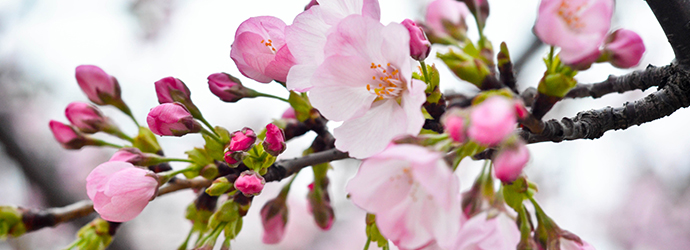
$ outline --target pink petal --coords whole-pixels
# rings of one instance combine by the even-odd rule
[[[314,76],[313,82],[319,82],[319,86],[314,86],[310,91],[309,96],[312,103],[328,120],[342,121],[363,115],[370,107],[376,96],[368,91],[366,87],[367,83],[371,81],[371,63],[360,57],[350,57],[334,56],[327,59],[319,68]]]
[[[86,183],[87,194],[90,199],[94,200],[97,192],[102,191],[106,183],[110,179],[111,175],[123,169],[135,167],[131,164],[126,162],[105,162],[96,167],[86,178]]]
[[[416,203],[409,198],[396,206],[391,208],[385,213],[380,213],[376,215],[376,222],[382,235],[394,242],[396,246],[409,249],[414,249],[422,247],[431,242],[433,239],[430,233],[423,226],[421,217],[424,211],[423,210],[422,202]]]
[[[267,83],[273,80],[273,79],[266,75],[264,71],[270,62],[273,61],[275,56],[268,47],[261,43],[261,41],[266,39],[258,34],[249,32],[244,32],[238,36],[232,46],[231,57],[236,63],[238,68],[242,74],[259,82]]]
[[[411,175],[404,175],[404,169],[409,167],[409,163],[404,161],[398,160],[379,159],[376,155],[363,161],[356,176],[348,181],[346,189],[353,203],[365,210],[374,213],[383,212],[396,205],[406,198],[412,185],[410,185],[411,179]]]
[[[424,82],[414,79],[412,79],[410,86],[411,86],[407,91],[403,92],[401,105],[405,112],[406,116],[406,120],[408,124],[406,132],[412,135],[417,135],[421,130],[425,121],[424,115],[421,110],[421,106],[426,102],[426,95],[425,93],[426,85]]]
[[[141,196],[147,199],[151,199],[158,186],[158,181],[152,177],[146,175],[154,173],[140,168],[133,167],[129,168],[123,169],[113,174],[109,180],[104,190],[104,194],[111,196],[128,195]]]
[[[376,102],[369,111],[362,116],[354,119],[347,120],[339,127],[334,130],[334,137],[336,138],[335,147],[343,151],[347,151],[351,157],[360,158],[366,158],[385,149],[389,142],[395,137],[406,133],[407,125],[405,112],[394,99],[389,99]]]
[[[364,58],[369,61],[368,66],[372,63],[380,63],[384,61],[389,62],[398,62],[396,61],[387,61],[382,54],[384,34],[383,35],[384,26],[376,20],[358,15],[351,15],[339,22],[334,31],[328,36],[328,40],[324,48],[326,57],[334,55],[349,56],[356,56]],[[409,42],[409,34],[405,28],[405,34]],[[395,51],[392,53],[404,54],[404,51]],[[409,46],[407,42],[405,48],[409,50]],[[407,55],[409,58],[409,51]]]

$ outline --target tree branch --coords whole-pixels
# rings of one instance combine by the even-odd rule
[[[266,175],[264,175],[265,182],[275,181],[279,181],[295,173],[299,172],[302,168],[313,165],[347,158],[350,156],[345,152],[343,152],[336,149],[330,149],[328,150],[307,155],[302,157],[289,160],[280,160],[273,164],[268,170]]]
[[[610,75],[607,80],[598,83],[588,84],[579,84],[566,94],[566,98],[577,98],[588,97],[599,98],[607,94],[614,93],[614,92],[621,93],[634,90],[641,90],[643,91],[653,86],[657,86],[661,83],[665,82],[665,78],[669,77],[669,70],[670,66],[658,67],[648,65],[646,69],[644,70],[635,71],[629,74],[621,76],[616,76]]]
[[[564,118],[559,121],[554,119],[545,122],[543,133],[536,134],[523,130],[520,135],[529,143],[548,141],[559,142],[565,140],[588,139],[595,139],[600,137],[608,130],[619,130],[651,121],[667,116],[679,109],[690,106],[690,74],[674,65],[661,68],[666,68],[665,73],[659,76],[659,86],[663,86],[663,89],[653,93],[642,99],[631,103],[627,103],[617,108],[608,107],[603,109],[580,112],[573,118]]]
[[[690,70],[690,0],[647,0],[647,3],[653,12],[666,35],[669,42],[673,48],[677,63],[685,70]]]

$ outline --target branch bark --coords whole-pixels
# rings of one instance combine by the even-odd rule
[[[548,141],[559,142],[565,140],[588,139],[595,139],[600,137],[609,130],[619,130],[651,121],[667,116],[679,109],[690,106],[690,73],[680,68],[676,64],[665,67],[666,71],[660,78],[659,86],[664,86],[662,89],[632,103],[626,103],[621,107],[614,108],[608,107],[603,109],[580,112],[573,118],[564,118],[559,121],[554,119],[545,122],[543,133],[536,134],[523,130],[520,135],[529,143]]]
[[[599,98],[607,94],[614,93],[622,93],[634,90],[641,90],[643,91],[653,86],[657,86],[661,83],[665,82],[665,78],[669,75],[669,66],[659,67],[648,65],[645,70],[637,71],[621,76],[616,76],[610,75],[607,80],[598,83],[588,84],[579,84],[568,92],[565,97],[568,98],[581,98],[586,97]]]
[[[647,3],[653,12],[665,33],[669,42],[673,48],[677,63],[678,63],[683,70],[690,70],[690,0],[647,0]]]

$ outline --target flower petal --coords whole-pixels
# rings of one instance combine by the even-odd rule
[[[334,129],[335,145],[340,150],[349,152],[349,156],[357,158],[365,158],[370,156],[383,150],[393,138],[406,132],[407,126],[406,116],[404,111],[393,98],[376,102],[363,116],[345,121],[340,127]]]
[[[132,164],[124,162],[117,161],[113,162],[106,162],[98,166],[87,176],[86,181],[87,194],[90,199],[94,200],[97,192],[102,191],[104,187],[107,182],[111,177],[111,175],[125,168],[134,167]]]
[[[406,133],[413,135],[417,135],[421,130],[425,121],[424,115],[421,110],[421,106],[426,102],[426,92],[425,94],[426,85],[424,82],[414,79],[412,79],[410,87],[407,91],[403,92],[401,105],[404,110],[406,115],[407,127]]]
[[[408,196],[412,180],[410,175],[405,175],[404,169],[409,167],[409,163],[405,161],[399,160],[377,159],[375,156],[362,162],[358,172],[348,183],[346,189],[353,203],[365,210],[375,214],[381,211],[385,211],[399,203]]]

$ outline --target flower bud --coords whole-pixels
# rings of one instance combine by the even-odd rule
[[[147,117],[147,123],[152,132],[158,135],[165,136],[181,136],[190,133],[198,133],[201,129],[201,125],[193,119],[192,115],[189,112],[181,103],[165,103],[151,109]]]
[[[0,206],[0,239],[4,239],[9,236],[14,237],[18,237],[22,235],[26,232],[26,227],[22,219],[23,216],[21,210],[15,207],[5,206]]]
[[[172,77],[166,77],[155,82],[155,87],[159,103],[161,104],[166,103],[178,102],[183,103],[187,101],[191,101],[191,94],[188,88],[180,79]]]
[[[504,146],[498,153],[493,161],[495,168],[495,176],[503,182],[508,183],[515,181],[522,172],[522,171],[529,159],[530,155],[525,143],[521,141],[518,141],[512,144]]]
[[[427,58],[430,52],[431,48],[430,49],[431,43],[427,39],[421,27],[417,26],[415,22],[409,19],[405,19],[401,24],[406,27],[410,35],[410,54],[412,58],[418,61],[421,61]]]
[[[248,196],[256,195],[260,194],[263,189],[265,182],[264,178],[256,172],[249,170],[242,172],[234,183],[234,187],[245,195]]]
[[[225,193],[233,187],[233,184],[229,182],[229,181],[226,177],[222,177],[217,179],[212,182],[211,186],[208,187],[205,192],[209,195],[214,196],[219,196]]]
[[[209,164],[205,166],[199,171],[199,175],[207,179],[211,180],[215,179],[218,175],[219,172],[218,167],[216,164]]]
[[[290,107],[289,108],[285,110],[281,117],[283,119],[297,119],[296,116],[296,114],[294,108]]]
[[[215,95],[225,102],[236,102],[243,98],[252,98],[257,96],[257,92],[251,89],[247,88],[243,86],[240,80],[226,73],[215,73],[208,76],[208,82],[210,91]]]
[[[114,230],[112,223],[100,218],[96,218],[91,222],[80,229],[77,233],[77,238],[73,244],[74,248],[79,249],[86,249],[103,250],[107,248],[112,241],[112,237],[115,232],[111,232],[111,228]]]
[[[479,59],[474,58],[462,51],[458,52],[451,50],[445,54],[436,54],[454,73],[457,76],[461,79],[471,83],[481,89],[485,79],[490,73],[489,69],[485,63]]]
[[[311,0],[305,7],[304,9],[305,11],[316,5],[318,5],[320,4],[316,1],[318,0]]]
[[[102,130],[107,124],[107,120],[98,108],[89,104],[82,102],[72,102],[67,106],[65,111],[65,115],[70,122],[82,132],[87,133],[94,133]]]
[[[465,20],[471,13],[466,4],[458,1],[450,0],[435,0],[428,5],[425,16],[425,25],[429,30],[428,34],[431,40],[435,42],[446,43],[442,40],[452,39],[464,41],[467,30],[467,25]]]
[[[100,68],[93,65],[79,65],[74,72],[78,83],[83,92],[87,95],[88,99],[97,104],[101,105],[110,104],[117,100],[121,100],[120,93],[120,87],[117,81],[114,77],[109,75]]]
[[[286,147],[284,131],[274,124],[270,123],[266,126],[266,136],[262,144],[265,151],[274,156],[278,156],[280,154],[285,151]]]
[[[549,96],[562,98],[574,87],[576,86],[577,82],[574,78],[561,73],[551,74],[545,75],[539,83],[538,88],[538,92],[545,95]]]
[[[145,157],[143,152],[142,152],[137,148],[121,148],[111,157],[109,161],[115,161],[126,162],[139,166],[145,166],[143,165],[139,165],[144,162],[145,162]]]
[[[457,112],[450,111],[452,112],[447,112],[443,119],[444,130],[450,137],[452,139],[456,142],[460,142],[460,143],[464,142],[466,138],[465,134],[466,127],[465,123],[466,119],[460,114]]]
[[[263,225],[264,232],[262,238],[262,242],[266,244],[277,244],[283,239],[288,218],[288,209],[286,205],[285,197],[279,196],[276,198],[268,201],[262,208],[260,212],[262,225]]]
[[[314,183],[309,185],[309,191],[307,196],[309,203],[309,207],[310,211],[313,215],[315,221],[317,225],[323,230],[329,230],[332,226],[334,222],[334,211],[330,203],[330,199],[329,195],[327,191],[328,182],[329,182],[327,177],[322,178],[321,186],[316,189]]]
[[[257,138],[256,133],[251,129],[246,127],[241,130],[236,131],[231,134],[231,139],[228,147],[228,151],[247,151],[252,148]]]
[[[616,67],[621,68],[629,68],[638,65],[645,51],[645,46],[641,37],[633,31],[624,29],[620,29],[615,31],[607,37],[604,49],[604,53],[610,63]]]
[[[516,116],[514,107],[510,101],[503,97],[495,96],[487,99],[472,109],[470,116],[470,124],[467,132],[470,139],[484,145],[495,145],[507,138],[515,129],[517,124]]]
[[[100,215],[105,220],[116,222],[123,222],[131,220],[137,216],[154,196],[159,185],[156,175],[151,171],[135,167],[128,162],[110,161],[99,165],[87,176],[86,181],[87,194],[94,203],[94,208]]]
[[[82,134],[77,131],[73,127],[54,120],[51,120],[49,123],[50,128],[56,140],[60,143],[63,148],[68,149],[79,149],[88,144],[88,139]]]
[[[237,167],[239,163],[243,161],[248,155],[246,152],[242,151],[226,151],[224,155],[224,159],[227,164],[232,168]]]

